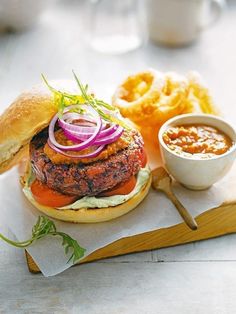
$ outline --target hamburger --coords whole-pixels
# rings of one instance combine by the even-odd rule
[[[77,86],[72,82],[60,81],[49,83],[44,79],[46,84],[35,87],[31,90],[20,95],[6,111],[0,116],[0,173],[9,169],[20,161],[23,157],[27,157],[27,165],[21,180],[23,192],[27,198],[38,210],[51,217],[65,221],[81,223],[90,223],[107,221],[125,214],[132,210],[144,199],[148,192],[151,184],[151,175],[147,164],[147,160],[141,135],[123,118],[115,107],[95,98],[93,94],[89,93],[87,87],[82,85],[75,75]]]

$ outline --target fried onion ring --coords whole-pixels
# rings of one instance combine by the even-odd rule
[[[191,72],[186,76],[182,76],[173,72],[163,73],[153,70],[149,70],[128,77],[117,89],[112,99],[112,104],[119,108],[123,116],[128,118],[135,124],[137,129],[141,132],[144,139],[146,150],[147,151],[151,168],[154,168],[161,165],[157,135],[160,128],[164,122],[173,117],[180,114],[196,112],[201,113],[219,114],[218,110],[215,106],[212,99],[199,74],[195,72]]]
[[[130,118],[136,124],[144,126],[150,126],[164,123],[165,121],[174,116],[182,113],[188,105],[186,101],[189,91],[189,87],[188,80],[183,76],[170,72],[165,74],[152,70],[142,72],[128,77],[117,89],[112,100],[113,105],[119,108],[123,116]]]

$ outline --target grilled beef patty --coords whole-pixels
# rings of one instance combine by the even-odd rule
[[[81,163],[77,164],[73,163],[69,164],[54,164],[44,152],[44,145],[46,144],[48,137],[48,129],[44,129],[32,139],[30,146],[30,152],[32,168],[36,175],[37,179],[46,184],[50,188],[64,194],[73,195],[80,197],[87,196],[93,196],[107,190],[111,189],[120,183],[128,180],[140,170],[141,166],[140,156],[143,152],[143,142],[140,134],[135,131],[130,131],[133,139],[127,148],[119,151],[115,154],[108,157],[107,159],[86,164]]]

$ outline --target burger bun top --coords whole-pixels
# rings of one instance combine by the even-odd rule
[[[26,91],[19,95],[16,99],[3,113],[0,117],[0,173],[3,173],[19,162],[23,156],[28,155],[28,146],[33,136],[49,125],[49,123],[52,118],[57,112],[57,107],[54,102],[52,93],[44,83],[35,86],[30,90]],[[50,85],[62,91],[72,92],[75,93],[78,89],[74,81],[51,81]]]

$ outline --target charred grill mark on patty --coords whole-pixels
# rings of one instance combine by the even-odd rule
[[[117,152],[106,159],[93,162],[89,164],[54,164],[44,152],[44,147],[47,141],[48,135],[47,128],[33,138],[30,145],[30,151],[32,167],[36,175],[37,179],[44,183],[49,187],[62,193],[70,195],[75,195],[79,197],[97,195],[104,191],[111,189],[117,185],[128,180],[140,170],[141,164],[139,157],[143,149],[143,144],[142,139],[139,133],[135,131],[130,131],[133,138],[128,147]]]

